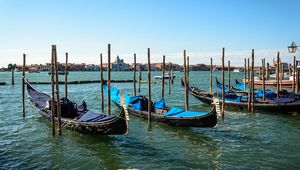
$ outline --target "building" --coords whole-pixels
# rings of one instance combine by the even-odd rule
[[[119,57],[118,55],[115,61],[111,63],[111,71],[130,71],[130,69],[129,64],[125,63],[124,64],[124,60],[119,58]]]

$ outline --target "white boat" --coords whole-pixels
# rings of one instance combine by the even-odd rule
[[[169,79],[169,73],[165,73],[163,77],[163,75],[159,76],[154,76],[154,79],[160,79],[164,78],[165,79]],[[170,79],[174,79],[176,77],[174,74],[172,78],[172,75],[170,75]]]

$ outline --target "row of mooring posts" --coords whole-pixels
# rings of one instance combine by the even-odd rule
[[[151,97],[151,61],[150,48],[148,48],[147,51],[148,69],[147,73],[148,81],[147,80],[148,88],[148,122],[151,122],[151,112],[152,108]],[[138,82],[138,92],[140,92],[141,83],[142,79],[141,64],[137,65],[136,60],[136,55],[134,52],[134,56],[133,77],[133,95],[136,96],[136,83]],[[111,46],[112,45],[108,44],[108,49],[107,78],[107,87],[108,91],[107,98],[108,96],[107,103],[107,113],[109,116],[111,112],[110,95],[110,73],[111,71],[110,66]],[[104,98],[103,85],[104,81],[103,74],[103,61],[102,52],[100,55],[100,72],[101,100],[101,111],[104,111]],[[165,89],[164,86],[165,82],[164,78],[165,74],[165,56],[163,56],[162,77],[162,87],[161,96],[164,97],[165,93],[164,94]],[[172,63],[169,63],[169,94],[171,94],[171,88],[170,84],[172,83],[173,79],[173,73]],[[138,81],[136,79],[136,70],[138,66]]]

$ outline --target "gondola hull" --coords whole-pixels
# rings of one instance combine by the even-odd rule
[[[62,127],[70,130],[86,134],[108,135],[117,135],[126,134],[128,129],[128,125],[124,109],[123,108],[118,116],[113,116],[109,119],[97,122],[82,122],[76,121],[76,117],[75,119],[65,118],[62,117],[61,120]],[[28,95],[29,99],[34,106],[39,110],[39,113],[49,121],[51,122],[52,121],[51,110],[45,109],[44,104],[45,106],[44,101],[50,100],[51,98],[50,96],[44,93],[40,92],[36,90],[27,82],[27,87]],[[82,115],[89,111],[84,111],[86,112],[78,112],[78,115]],[[58,121],[58,117],[55,117],[55,120]]]
[[[163,116],[162,114],[158,114],[153,112],[151,114],[151,120],[154,121],[168,124],[173,126],[190,127],[215,127],[217,124],[217,114],[215,108],[215,107],[207,114],[202,116],[188,117],[179,117]],[[128,112],[133,115],[144,119],[148,119],[148,112],[146,111],[135,110],[129,107],[127,108]],[[119,103],[115,102],[113,102],[117,107],[121,109],[122,107]]]
[[[261,101],[259,102],[255,102],[254,105],[255,110],[258,110],[267,112],[286,113],[293,113],[298,112],[299,114],[300,108],[300,100],[297,100],[297,101],[289,103],[272,103],[267,101],[265,102]],[[204,103],[211,104],[213,100],[213,96],[210,93],[206,92],[205,92],[194,87],[191,87],[190,90],[190,94],[196,98]],[[248,108],[248,103],[246,102],[239,102],[229,101],[225,101],[225,107],[231,107],[238,108],[243,110]],[[220,105],[222,102],[223,101],[220,101]]]

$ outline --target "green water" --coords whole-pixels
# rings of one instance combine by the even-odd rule
[[[285,114],[259,113],[250,114],[236,110],[229,110],[225,112],[225,122],[219,121],[217,128],[187,128],[173,127],[153,122],[149,128],[148,122],[130,115],[129,134],[121,136],[97,136],[81,134],[63,129],[63,135],[58,137],[52,137],[50,125],[26,99],[26,117],[22,118],[21,107],[21,73],[16,73],[16,85],[0,86],[0,169],[46,169],[50,168],[61,169],[110,169],[127,168],[150,169],[281,169],[300,169],[300,116],[283,115]],[[69,97],[77,102],[86,101],[90,110],[100,110],[100,86],[96,84],[69,85]],[[172,94],[168,96],[168,86],[166,86],[166,100],[169,106],[184,107],[184,96],[179,77],[183,73],[176,72],[175,83],[172,87]],[[192,85],[208,89],[209,79],[209,72],[190,72],[190,81]],[[71,72],[68,80],[94,80],[99,79],[99,72]],[[208,111],[211,107],[190,96],[190,110]],[[46,73],[32,73],[28,75],[30,81],[49,81],[50,76]],[[112,72],[112,79],[132,79],[132,72]],[[152,84],[152,99],[158,99],[160,95],[161,85]],[[132,93],[132,83],[112,84],[112,85],[123,89],[128,93]],[[0,80],[10,84],[10,73],[0,73]],[[35,85],[36,88],[46,92],[50,92],[50,85]],[[147,94],[147,84],[142,84],[141,89],[141,94]],[[240,77],[243,73],[232,73],[232,77]],[[118,112],[115,106],[112,107],[114,113]],[[159,75],[159,72],[153,72],[152,76]],[[142,77],[146,79],[146,71]],[[219,76],[219,72],[214,74]]]

